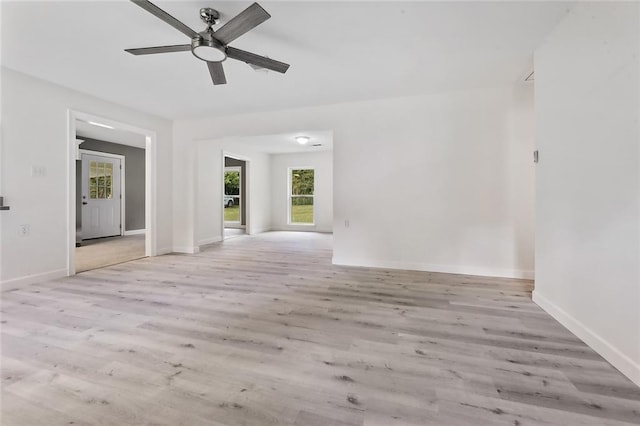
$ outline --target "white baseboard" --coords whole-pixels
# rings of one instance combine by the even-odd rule
[[[393,269],[421,271],[469,275],[509,278],[522,279],[533,279],[535,273],[531,270],[521,270],[499,269],[481,267],[450,265],[441,265],[412,262],[385,261],[356,259],[346,259],[333,256],[332,263],[337,265],[367,267]]]
[[[273,228],[269,227],[258,228],[257,227],[250,230],[252,231],[250,233],[248,229],[246,234],[250,235],[254,235],[258,234],[272,231],[272,229]]]
[[[220,236],[217,236],[213,237],[201,240],[197,243],[199,247],[201,247],[208,244],[212,244],[213,243],[222,241],[224,239]]]
[[[192,254],[199,253],[199,247],[179,246],[174,246],[172,250],[171,251],[175,253],[181,253]]]
[[[142,235],[146,233],[146,229],[138,229],[134,230],[125,230],[124,233],[125,236],[134,235]]]
[[[318,227],[314,225],[284,225],[282,226],[278,226],[272,227],[271,231],[280,231],[285,232],[289,231],[300,232],[306,232],[327,233],[333,233],[333,230],[330,226],[329,228],[323,227]]]
[[[532,296],[533,301],[550,315],[604,358],[622,373],[640,387],[640,365],[615,347],[601,336],[597,334],[577,319],[572,316],[535,290],[534,289]]]
[[[164,255],[173,252],[172,248],[162,248],[156,250],[156,256]]]
[[[58,270],[50,271],[43,273],[35,274],[11,279],[0,282],[0,291],[5,291],[17,289],[32,284],[36,283],[55,279],[67,276],[67,269],[60,269]]]

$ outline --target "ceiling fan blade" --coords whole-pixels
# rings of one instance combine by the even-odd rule
[[[184,45],[175,45],[165,46],[151,47],[141,48],[125,49],[125,51],[131,54],[136,55],[144,55],[151,54],[166,53],[187,51],[191,50],[191,44],[186,44]]]
[[[223,67],[221,62],[206,62],[214,85],[226,84],[226,79]]]
[[[198,37],[198,33],[193,30],[180,21],[175,18],[160,8],[149,1],[145,0],[130,0],[135,4],[172,26],[186,35],[190,38]]]
[[[223,44],[226,45],[257,26],[271,17],[258,3],[253,3],[252,5],[237,15],[215,32],[214,37]]]
[[[282,73],[285,73],[288,69],[290,65],[276,60],[231,47],[227,47],[226,52],[228,57],[234,59],[263,68]]]

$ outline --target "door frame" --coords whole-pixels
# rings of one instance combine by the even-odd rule
[[[157,167],[157,135],[154,130],[146,129],[123,122],[69,108],[67,112],[67,217],[67,276],[75,275],[76,205],[76,161],[78,153],[78,144],[76,140],[76,120],[99,122],[118,129],[136,133],[145,136],[145,256],[157,256],[157,189],[156,185]]]
[[[121,203],[120,215],[121,219],[120,220],[121,224],[120,235],[123,236],[125,231],[126,221],[126,207],[125,205],[126,201],[125,192],[126,188],[125,179],[125,156],[121,155],[83,149],[79,149],[79,155],[85,154],[109,158],[114,158],[119,159],[121,163],[120,172],[120,192],[121,196],[120,205]],[[76,194],[77,199],[78,194]]]
[[[221,208],[220,228],[222,241],[224,241],[224,187],[225,159],[227,157],[246,162],[245,163],[245,223],[245,233],[249,235],[252,234],[251,219],[251,205],[250,201],[251,187],[250,167],[251,160],[250,158],[223,150],[222,152],[221,165],[222,172],[221,175],[221,198],[218,203]]]

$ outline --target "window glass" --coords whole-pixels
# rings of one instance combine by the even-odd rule
[[[314,189],[315,171],[312,169],[292,169],[290,178],[291,186],[289,209],[290,224],[314,224]]]

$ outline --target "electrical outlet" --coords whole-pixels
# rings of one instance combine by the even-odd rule
[[[28,236],[30,233],[30,225],[26,224],[24,224],[19,226],[19,234],[22,236]]]
[[[350,224],[350,222],[348,219],[344,221],[345,228],[349,228]]]

